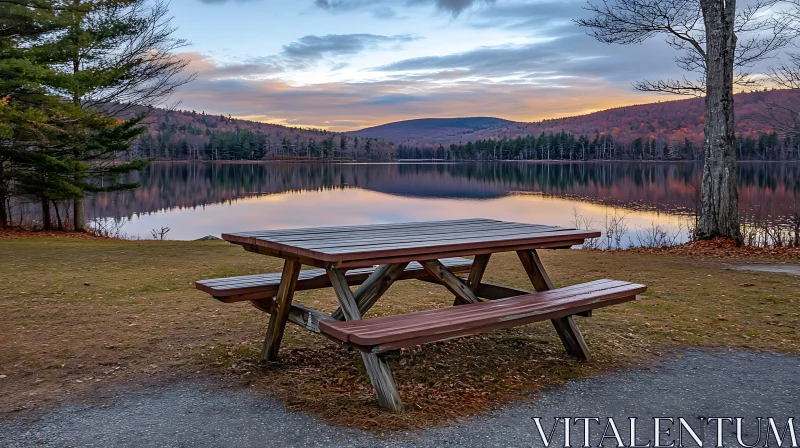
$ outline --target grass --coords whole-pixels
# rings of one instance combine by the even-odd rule
[[[378,410],[358,354],[289,324],[278,364],[263,366],[255,364],[268,317],[245,303],[222,304],[193,288],[196,279],[280,270],[280,261],[248,252],[223,242],[169,242],[58,238],[0,238],[0,298],[3,312],[0,325],[0,418],[11,418],[69,400],[102,396],[121,387],[146,387],[155,383],[196,378],[271,394],[285,401],[287,409],[313,413],[331,422],[375,430],[420,428],[467,416],[534,394],[538,389],[574,378],[590,376],[618,369],[649,365],[679,347],[732,347],[800,354],[800,278],[786,275],[723,270],[725,257],[708,260],[676,254],[578,251],[546,251],[541,256],[555,284],[561,286],[604,277],[646,283],[650,289],[642,300],[597,311],[592,319],[577,318],[595,359],[587,363],[568,359],[548,322],[406,350],[392,362],[407,410],[399,416]],[[453,297],[443,288],[413,280],[395,285],[373,310],[375,316],[451,305]],[[527,278],[511,253],[494,256],[487,273],[487,280],[529,289]],[[296,301],[329,312],[337,306],[330,290],[299,292]]]

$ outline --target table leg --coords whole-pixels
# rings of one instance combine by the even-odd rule
[[[455,295],[461,301],[468,303],[478,303],[480,301],[472,290],[462,281],[438,260],[425,260],[419,262],[423,267],[433,278],[437,280]]]
[[[262,361],[272,361],[276,360],[280,345],[284,332],[297,282],[302,264],[297,259],[286,259],[284,264],[279,287],[276,299],[276,310],[270,317],[264,344],[261,356]]]
[[[587,346],[579,329],[570,315],[566,317],[553,319],[551,320],[567,352],[572,356],[586,360],[590,359],[589,351]],[[519,258],[532,284],[537,292],[553,289],[553,285],[543,266],[539,257],[535,250],[522,250],[517,252]]]
[[[470,289],[473,293],[477,293],[479,287],[487,267],[491,254],[483,254],[474,256],[473,263],[468,277],[467,284]],[[464,301],[458,296],[456,296],[453,305],[469,303]]]
[[[361,352],[362,358],[380,406],[395,412],[402,412],[403,406],[392,373],[384,354],[374,354]],[[336,267],[328,266],[327,271],[338,300],[343,314],[346,320],[361,320],[359,306],[348,285],[344,273]]]
[[[354,298],[358,306],[358,310],[362,316],[367,312],[388,289],[403,273],[409,263],[399,263],[397,264],[386,264],[378,266],[375,270],[362,284],[354,293]],[[335,319],[340,320],[344,319],[344,313],[340,306],[331,316]]]

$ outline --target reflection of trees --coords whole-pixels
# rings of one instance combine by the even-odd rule
[[[158,163],[131,180],[140,181],[143,187],[134,191],[102,195],[92,198],[87,207],[93,216],[127,216],[175,208],[193,208],[230,201],[261,194],[274,194],[356,187],[395,195],[429,197],[486,198],[498,197],[514,191],[535,192],[559,196],[577,197],[591,201],[627,207],[643,207],[672,212],[692,210],[700,174],[695,164],[686,163],[507,163],[407,164],[182,163]],[[795,196],[795,184],[800,176],[800,164],[749,163],[740,165],[740,194],[742,211],[747,215],[749,210],[758,209],[761,215],[780,216],[791,212]]]

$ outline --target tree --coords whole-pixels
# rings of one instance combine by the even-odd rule
[[[49,217],[51,201],[70,195],[72,185],[65,181],[64,173],[69,172],[69,166],[59,159],[63,152],[63,146],[69,141],[75,130],[87,117],[82,110],[62,101],[43,86],[47,81],[51,81],[58,76],[47,64],[59,58],[49,47],[41,43],[42,37],[64,28],[58,11],[47,1],[0,0],[0,228],[9,224],[9,197],[14,194],[23,194],[41,202],[44,228],[49,229],[51,223]]]
[[[663,35],[669,45],[682,53],[676,59],[677,66],[688,72],[701,75],[694,81],[685,76],[679,80],[640,81],[634,85],[639,90],[674,94],[705,95],[704,160],[700,215],[696,232],[697,238],[729,237],[741,242],[738,211],[737,168],[737,155],[735,143],[733,85],[752,86],[755,82],[748,72],[756,62],[768,57],[791,42],[791,17],[765,13],[776,1],[758,0],[737,11],[735,0],[613,0],[590,4],[585,8],[593,14],[591,18],[575,20],[578,24],[589,29],[589,34],[601,42],[623,44],[637,44],[656,35]]]
[[[345,157],[345,155],[347,151],[347,144],[348,138],[346,134],[341,134],[340,139],[340,157]]]
[[[47,36],[50,51],[59,55],[53,67],[62,75],[47,87],[70,99],[74,105],[96,115],[93,128],[88,126],[78,131],[84,138],[74,139],[69,156],[74,168],[73,183],[87,193],[114,188],[109,179],[95,177],[99,173],[119,172],[134,170],[143,165],[141,160],[119,165],[116,160],[118,152],[127,149],[132,141],[129,137],[135,128],[130,124],[138,124],[151,108],[164,102],[177,87],[193,80],[194,74],[182,78],[181,73],[189,62],[172,54],[174,50],[185,45],[185,41],[173,37],[174,28],[170,24],[167,3],[161,0],[152,3],[147,0],[62,0],[53,2],[65,24],[64,30]],[[85,227],[82,195],[73,199],[74,229],[80,231]],[[107,117],[119,117],[126,121],[114,123],[103,120]],[[123,126],[115,131],[106,133],[107,127]],[[107,140],[112,136],[123,139],[116,143]],[[127,185],[118,184],[119,189]]]

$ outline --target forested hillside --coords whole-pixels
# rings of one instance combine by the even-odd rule
[[[292,128],[279,125],[249,121],[218,115],[208,115],[202,112],[190,111],[168,111],[156,109],[148,116],[149,130],[134,144],[133,156],[154,158],[160,160],[251,160],[274,159],[342,159],[387,160],[393,158],[392,145],[380,139],[359,137],[317,129]]]
[[[532,123],[518,123],[498,132],[497,137],[508,137],[512,138],[523,135],[566,131],[570,133],[590,135],[598,133],[606,133],[612,135],[618,142],[633,142],[636,138],[676,142],[682,142],[687,139],[695,145],[701,145],[703,140],[704,110],[704,98],[699,98],[686,99],[615,108],[581,116],[548,120]],[[796,102],[797,92],[786,90],[775,90],[760,92],[735,94],[735,111],[736,133],[747,137],[757,137],[759,133],[772,131],[774,125],[768,117],[770,104],[783,105]]]
[[[487,139],[458,144],[440,145],[436,147],[399,145],[395,152],[399,159],[485,160],[700,160],[702,156],[702,144],[696,144],[687,138],[680,142],[663,139],[643,139],[638,137],[631,141],[618,141],[610,134],[596,133],[591,137],[563,132],[520,136],[512,138]],[[781,137],[775,132],[760,132],[756,135],[746,134],[738,136],[737,148],[740,160],[800,160],[800,143],[788,137]]]
[[[601,159],[656,160],[690,160],[700,158],[703,138],[703,100],[698,98],[616,108],[581,116],[523,123],[488,117],[408,120],[346,133],[334,133],[321,129],[294,128],[190,111],[154,111],[149,120],[149,131],[135,144],[133,156],[169,160],[183,159],[200,160],[263,160],[267,159],[344,160],[442,159],[447,160],[587,160]],[[790,104],[797,92],[772,91],[736,95],[736,116],[739,158],[746,160],[800,160],[800,142],[776,132],[768,117],[770,104]]]
[[[578,135],[610,134],[616,142],[629,143],[637,139],[682,142],[687,139],[695,145],[700,145],[703,139],[704,109],[702,98],[691,98],[615,108],[579,116],[549,119],[537,122],[511,122],[503,120],[488,122],[483,118],[440,119],[435,121],[430,119],[403,121],[356,131],[356,135],[382,138],[404,146],[434,147],[480,140],[510,138],[563,132]],[[800,106],[800,93],[788,90],[774,90],[761,92],[735,94],[737,134],[755,137],[761,132],[773,131],[773,125],[768,118],[770,104]],[[460,126],[457,132],[451,132],[455,126],[450,121],[456,121]]]

